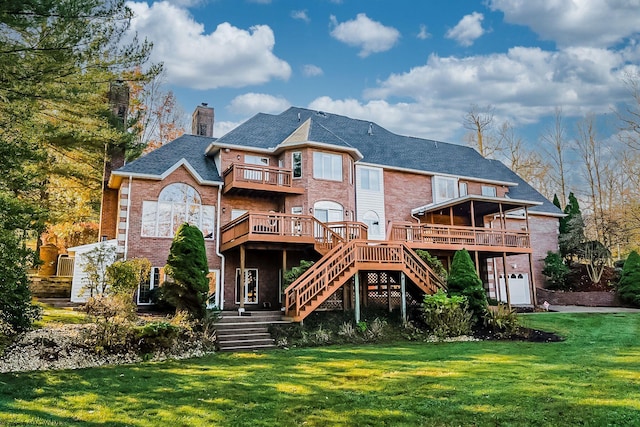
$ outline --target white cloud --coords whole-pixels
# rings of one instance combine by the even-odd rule
[[[490,0],[488,4],[490,9],[503,11],[506,22],[527,26],[540,35],[543,39],[556,41],[560,46],[568,46],[572,45],[602,47],[611,46],[628,37],[638,37],[640,17],[640,0],[576,0],[570,1],[552,0],[519,1],[507,0]]]
[[[319,76],[323,74],[323,72],[322,68],[312,64],[307,64],[303,66],[303,73],[305,76],[310,77]]]
[[[301,20],[307,23],[311,22],[310,21],[310,18],[309,18],[306,10],[295,10],[291,12],[291,16],[292,18],[297,20]]]
[[[482,27],[482,22],[484,18],[483,14],[474,11],[472,14],[466,15],[460,20],[456,26],[447,31],[444,37],[456,40],[461,46],[471,46],[475,40],[482,36],[486,32]]]
[[[373,53],[383,52],[391,49],[396,43],[400,37],[399,31],[392,27],[385,26],[379,22],[371,20],[363,13],[356,15],[356,19],[339,23],[333,14],[330,18],[333,28],[330,34],[336,39],[351,46],[362,48],[358,55],[363,58],[368,56]]]
[[[431,35],[432,34],[428,33],[426,25],[422,24],[420,26],[420,30],[416,37],[419,39],[423,40],[427,39],[431,37]]]
[[[291,72],[291,68],[288,63],[273,54],[275,39],[272,29],[265,25],[252,26],[249,31],[237,28],[226,22],[218,25],[213,33],[205,34],[204,25],[195,21],[188,11],[165,2],[153,3],[152,7],[144,3],[128,2],[128,6],[133,10],[135,16],[132,21],[131,30],[137,32],[141,38],[146,37],[154,43],[151,59],[155,62],[164,62],[168,83],[196,89],[211,89],[223,87],[240,87],[265,83],[273,79],[289,79]]]
[[[396,133],[433,139],[446,140],[455,132],[459,125],[450,119],[457,117],[458,111],[442,108],[435,108],[419,103],[397,103],[393,104],[383,100],[374,100],[364,103],[355,99],[335,100],[325,95],[314,100],[308,105],[310,109],[329,112],[355,118],[374,122],[387,129]]]
[[[235,128],[244,122],[248,117],[240,121],[236,122],[230,121],[222,121],[214,123],[213,133],[213,137],[219,138]]]
[[[268,113],[279,113],[290,107],[291,103],[284,98],[262,93],[247,93],[236,97],[235,97],[227,108],[233,113],[240,114],[247,116],[251,116],[259,112]]]

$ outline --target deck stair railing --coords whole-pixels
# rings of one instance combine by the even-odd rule
[[[403,243],[371,243],[359,240],[344,243],[339,243],[320,260],[310,268],[294,282],[285,289],[285,307],[286,315],[296,321],[301,321],[360,270],[388,270],[403,271],[423,292],[432,294],[436,292],[438,288],[444,288],[444,284],[432,270],[408,247]]]

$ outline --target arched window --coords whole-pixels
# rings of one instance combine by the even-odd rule
[[[322,222],[336,222],[343,221],[344,215],[343,207],[338,203],[331,201],[319,201],[314,204],[314,217]]]
[[[370,210],[365,213],[362,218],[363,222],[367,225],[368,229],[368,235],[376,236],[380,234],[380,223],[378,214],[375,212]]]
[[[157,202],[149,201],[143,201],[142,236],[147,237],[173,237],[181,224],[185,222],[198,227],[206,238],[212,238],[214,234],[214,225],[215,207],[203,205],[201,197],[197,190],[188,184],[180,183],[168,184],[161,192]]]

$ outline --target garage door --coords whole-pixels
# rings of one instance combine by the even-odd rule
[[[532,304],[531,299],[528,273],[511,273],[508,278],[511,304]],[[499,279],[500,293],[500,301],[507,303],[507,296],[504,275],[501,274]]]

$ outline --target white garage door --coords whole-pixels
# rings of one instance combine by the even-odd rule
[[[528,273],[511,273],[508,278],[511,304],[532,304],[531,299]],[[504,275],[501,274],[499,279],[500,293],[500,301],[507,303],[507,296]]]

